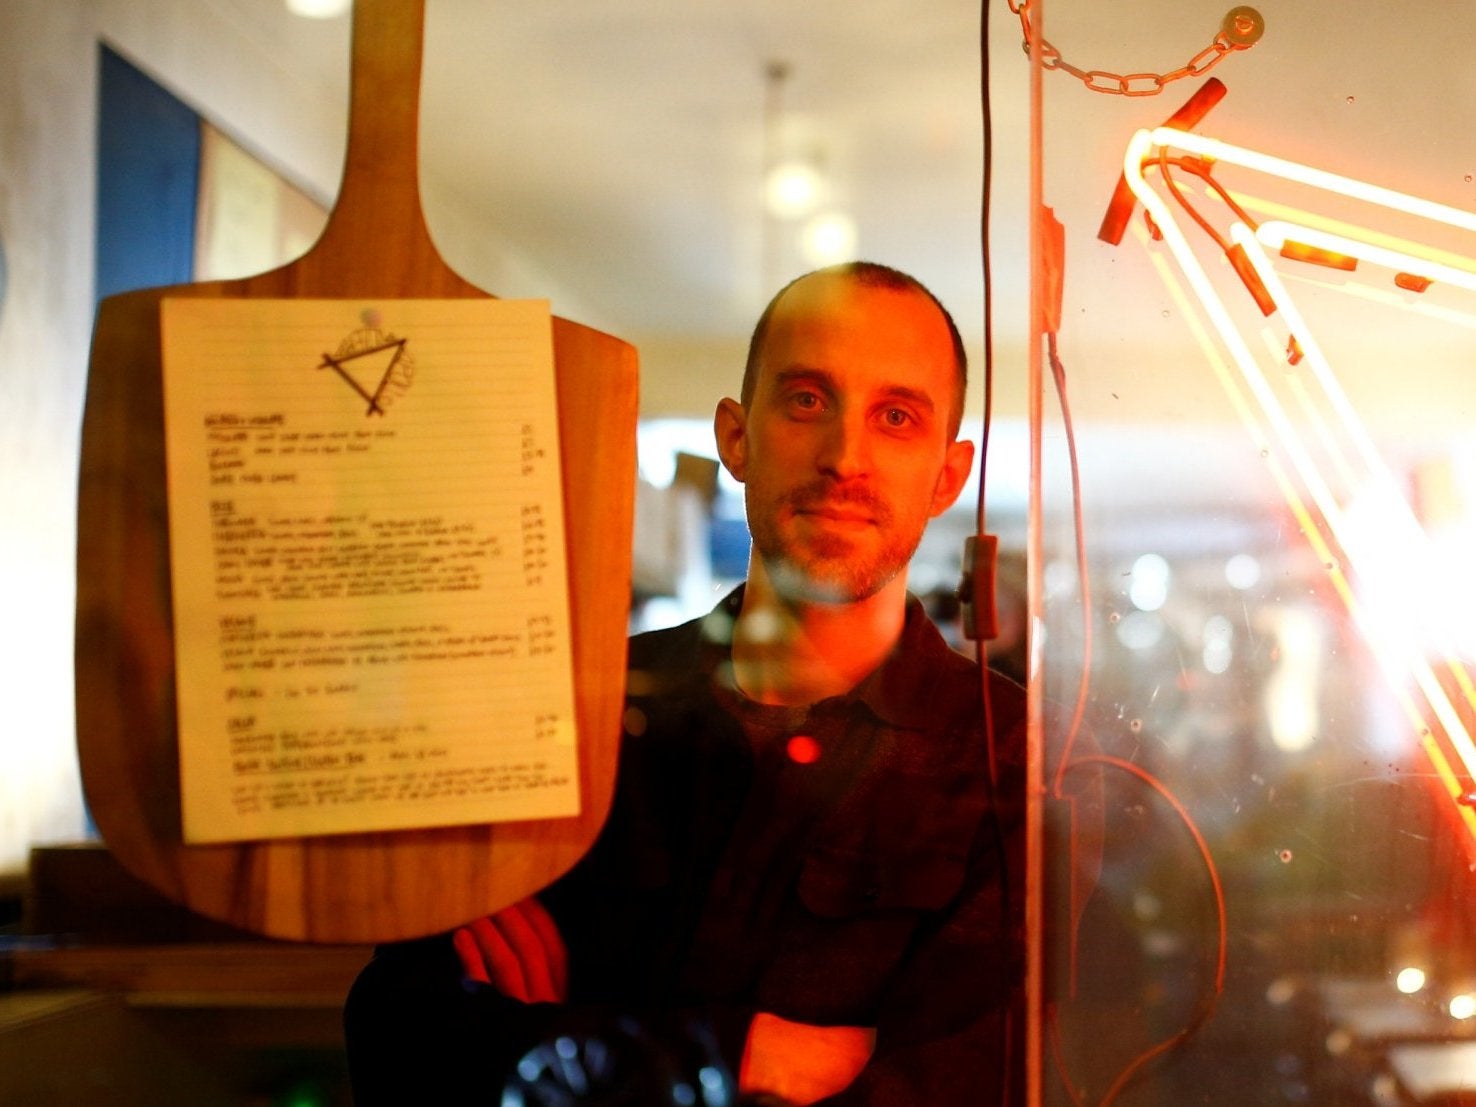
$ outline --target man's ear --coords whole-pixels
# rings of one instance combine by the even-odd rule
[[[937,480],[930,510],[930,517],[936,517],[952,506],[966,483],[972,468],[974,453],[974,443],[966,440],[955,440],[947,447],[943,466]]]
[[[714,433],[720,459],[729,473],[740,483],[745,480],[746,458],[746,412],[738,401],[725,397],[718,403],[714,417]]]

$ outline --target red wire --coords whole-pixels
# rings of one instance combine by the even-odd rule
[[[1069,458],[1078,578],[1081,597],[1083,652],[1075,704],[1053,780],[1052,793],[1055,798],[1068,800],[1072,807],[1070,871],[1075,872],[1076,842],[1074,816],[1075,798],[1064,794],[1061,783],[1069,769],[1096,763],[1123,771],[1141,780],[1168,802],[1190,833],[1201,856],[1213,892],[1217,922],[1217,945],[1213,994],[1188,1027],[1139,1054],[1122,1069],[1096,1107],[1108,1107],[1147,1063],[1188,1039],[1210,1017],[1223,991],[1227,954],[1227,915],[1222,882],[1206,841],[1186,808],[1160,780],[1135,763],[1109,755],[1073,756],[1089,699],[1092,637],[1092,617],[1079,467],[1073,424],[1067,397],[1065,369],[1058,355],[1056,332],[1047,333],[1049,360],[1061,410]],[[1083,1107],[1079,1093],[1073,1085],[1059,1047],[1059,1031],[1054,1004],[1048,1010],[1050,1042],[1059,1077],[1075,1107]],[[1068,971],[1074,992],[1078,955],[1078,936],[1073,929],[1069,942]]]

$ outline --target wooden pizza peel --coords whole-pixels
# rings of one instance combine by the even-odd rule
[[[160,303],[164,297],[404,299],[488,297],[445,265],[429,237],[419,203],[417,139],[424,0],[355,0],[349,133],[341,193],[322,236],[306,256],[277,270],[246,278],[126,292],[101,302],[94,331],[83,427],[80,476],[76,640],[76,698],[79,759],[90,813],[110,850],[127,869],[172,900],[208,917],[271,937],[322,942],[378,942],[441,931],[520,899],[551,883],[588,849],[608,812],[620,732],[631,561],[637,394],[637,352],[616,338],[555,316],[553,322],[579,753],[580,814],[573,818],[210,845],[187,845],[182,841],[161,364]]]

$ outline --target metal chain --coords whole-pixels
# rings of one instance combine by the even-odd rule
[[[1039,41],[1042,66],[1048,70],[1061,70],[1080,80],[1088,89],[1100,93],[1132,97],[1157,95],[1169,83],[1186,77],[1199,76],[1209,71],[1229,53],[1250,48],[1260,39],[1264,31],[1264,19],[1254,7],[1238,6],[1228,12],[1210,45],[1196,54],[1183,67],[1164,73],[1137,73],[1124,75],[1097,69],[1085,70],[1066,61],[1055,46],[1043,38]],[[1024,38],[1022,45],[1027,55],[1031,51],[1033,35],[1030,13],[1032,0],[1006,0],[1010,10],[1019,17]]]

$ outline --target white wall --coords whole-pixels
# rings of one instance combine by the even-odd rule
[[[91,212],[93,205],[92,115],[95,98],[95,6],[52,0],[17,0],[0,9],[0,229],[10,269],[5,302],[0,305],[0,577],[5,592],[0,657],[0,872],[19,867],[29,842],[73,839],[84,829],[74,756],[71,672],[75,489],[81,408],[91,317]]]

